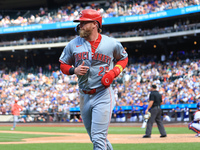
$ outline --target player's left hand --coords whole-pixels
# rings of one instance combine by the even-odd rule
[[[111,71],[106,71],[104,76],[102,77],[101,82],[105,87],[111,86],[110,85],[113,81],[115,77],[115,74],[113,70],[109,70]]]

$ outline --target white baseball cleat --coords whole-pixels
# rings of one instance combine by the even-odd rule
[[[200,132],[198,135],[198,133],[194,136],[196,137],[200,137]]]

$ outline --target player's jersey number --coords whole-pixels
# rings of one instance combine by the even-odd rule
[[[99,71],[100,70],[98,74],[98,76],[103,76],[103,72],[110,70],[109,69],[108,65],[107,67],[99,67]]]

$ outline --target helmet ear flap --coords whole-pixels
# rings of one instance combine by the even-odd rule
[[[75,30],[79,36],[80,28],[80,24],[78,24],[75,28]]]

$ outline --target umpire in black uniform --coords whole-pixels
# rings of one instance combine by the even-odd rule
[[[153,84],[151,87],[151,92],[149,98],[149,103],[147,108],[145,112],[146,113],[150,110],[151,116],[148,121],[147,123],[146,134],[142,137],[145,138],[149,138],[151,137],[151,133],[154,121],[157,123],[158,128],[161,135],[160,137],[166,137],[167,135],[161,119],[161,114],[162,112],[160,106],[162,102],[162,95],[156,90],[157,88],[157,86]]]

